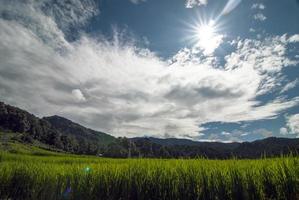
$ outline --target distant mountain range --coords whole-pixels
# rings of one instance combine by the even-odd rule
[[[57,150],[71,153],[82,154],[102,155],[108,157],[144,157],[167,158],[193,158],[197,157],[218,158],[222,159],[231,157],[248,158],[257,158],[263,156],[279,156],[279,155],[299,152],[299,139],[277,138],[272,137],[252,142],[236,143],[206,142],[200,142],[184,139],[171,138],[167,139],[162,139],[150,137],[148,138],[116,138],[108,134],[90,129],[65,118],[58,116],[45,117],[41,119],[28,112],[16,107],[10,106],[0,101],[0,129],[2,136],[0,134],[0,142],[6,142],[9,134],[9,141],[16,141],[21,143],[34,145],[53,150]],[[6,141],[1,141],[1,138],[6,138]]]
[[[171,138],[167,139],[162,139],[150,137],[151,138],[133,138],[132,140],[137,144],[146,140],[147,142],[162,146],[172,150],[169,152],[174,152],[178,154],[173,157],[196,157],[199,155],[204,157],[213,158],[228,158],[232,157],[245,158],[257,158],[263,156],[276,156],[288,154],[291,152],[297,154],[299,151],[299,139],[281,138],[271,137],[264,139],[251,142],[244,142],[240,143],[236,142],[232,143],[210,142],[201,142],[184,139]]]

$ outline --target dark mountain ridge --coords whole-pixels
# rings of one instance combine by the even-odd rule
[[[265,139],[253,141],[254,142],[244,142],[240,143],[236,142],[232,143],[210,142],[202,142],[183,139],[170,138],[168,139],[163,139],[148,137],[150,138],[132,138],[131,140],[138,146],[139,143],[152,144],[157,147],[157,146],[162,147],[167,150],[171,157],[196,157],[201,156],[209,158],[228,158],[232,157],[245,158],[258,158],[262,156],[268,156],[268,157],[284,155],[291,153],[297,154],[299,151],[299,139],[283,138],[270,137]],[[151,147],[147,148],[151,150]]]
[[[184,139],[170,138],[166,139],[152,138],[115,138],[108,134],[90,129],[65,118],[58,116],[45,117],[41,119],[26,111],[0,102],[0,132],[10,132],[15,133],[12,139],[23,143],[28,143],[37,145],[42,144],[47,146],[52,149],[55,148],[66,152],[80,154],[90,154],[94,155],[99,154],[109,157],[143,157],[166,158],[192,158],[201,157],[222,159],[234,157],[243,158],[258,158],[262,156],[279,156],[283,154],[295,153],[299,152],[299,139],[279,138],[268,138],[252,142],[234,143],[208,142],[201,142]]]
[[[167,146],[179,145],[196,146],[200,146],[204,147],[208,146],[212,146],[216,148],[225,148],[230,149],[238,147],[241,144],[237,142],[228,143],[218,142],[210,142],[196,141],[187,139],[171,138],[166,138],[164,139],[151,137],[147,137],[151,142],[162,145]],[[143,138],[137,137],[136,138],[132,138],[132,140],[137,140]]]
[[[28,112],[13,106],[7,105],[0,101],[0,130],[5,132],[7,131],[12,132],[19,133],[22,140],[29,142],[34,139],[43,142],[47,142],[51,145],[56,145],[54,140],[58,138],[59,133],[54,129],[51,126],[48,122],[40,119],[33,115]]]
[[[96,154],[99,150],[115,140],[114,137],[104,133],[95,131],[84,127],[69,120],[62,117],[56,116],[48,117],[41,119],[28,112],[13,106],[7,105],[0,101],[0,131],[5,132],[12,132],[17,133],[14,139],[25,143],[41,143],[50,147],[68,152],[82,154]]]
[[[57,130],[61,133],[65,135],[72,136],[80,140],[87,139],[85,140],[93,141],[97,142],[98,145],[105,145],[110,143],[114,141],[115,139],[114,137],[103,132],[96,131],[85,127],[70,120],[62,117],[60,116],[55,115],[53,116],[41,118],[44,120],[48,122]]]

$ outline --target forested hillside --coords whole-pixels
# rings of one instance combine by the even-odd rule
[[[279,156],[299,152],[299,139],[277,138],[268,138],[252,142],[234,143],[206,142],[201,142],[182,139],[171,138],[167,139],[151,138],[116,138],[105,133],[89,129],[79,124],[59,116],[45,117],[41,119],[21,109],[0,102],[0,120],[1,142],[13,141],[42,147],[47,149],[68,152],[68,153],[98,155],[109,157],[121,158],[134,157],[163,158],[195,158],[200,157],[225,159],[233,157],[244,158],[258,158],[262,156]]]

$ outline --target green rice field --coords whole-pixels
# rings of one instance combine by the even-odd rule
[[[93,157],[68,155],[57,153],[48,155],[44,154],[12,153],[0,151],[0,199],[85,199],[131,200],[177,199],[250,199],[254,200],[261,199],[299,199],[299,158],[293,156],[269,159],[247,160],[217,160],[195,159],[186,160],[180,159],[112,159]]]

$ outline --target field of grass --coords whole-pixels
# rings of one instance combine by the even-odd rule
[[[171,159],[167,160],[157,159],[111,159],[83,156],[68,155],[56,153],[39,155],[35,154],[19,154],[0,151],[0,199],[81,199],[110,199],[128,200],[141,199],[167,199],[171,200],[178,199],[255,199],[299,199],[299,157],[293,157],[253,160],[215,160],[195,159],[189,160]]]
[[[65,154],[60,153],[40,148],[36,146],[31,145],[27,145],[15,142],[9,142],[5,143],[0,143],[0,152],[1,150],[3,151],[16,154],[32,155],[49,156],[64,156]]]

